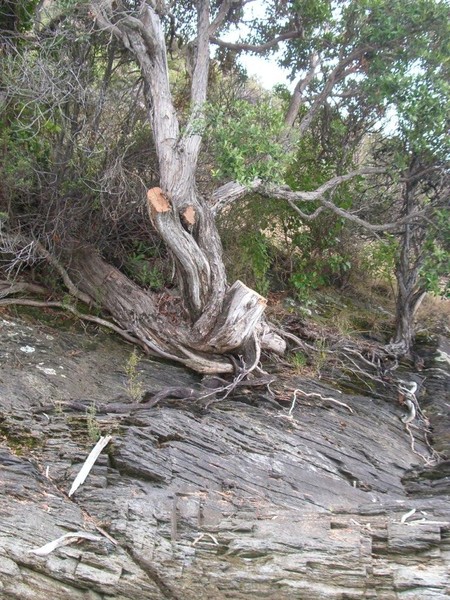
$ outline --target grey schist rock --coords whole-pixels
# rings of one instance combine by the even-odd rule
[[[362,599],[443,600],[450,596],[450,514],[448,461],[431,467],[420,456],[429,457],[420,429],[414,430],[415,448],[400,418],[401,410],[395,398],[340,394],[319,382],[294,379],[291,387],[338,398],[353,410],[314,398],[299,398],[290,417],[289,404],[278,407],[259,390],[208,406],[184,402],[139,405],[127,396],[124,368],[131,350],[108,335],[58,331],[0,316],[2,339],[0,385],[0,594],[1,600],[225,600]],[[146,391],[195,385],[199,379],[182,369],[144,358],[137,369]],[[448,368],[431,357],[424,369],[430,391],[422,402],[430,418],[440,420],[449,379]],[[70,499],[66,494],[94,443],[90,436],[96,430],[113,436],[84,483]],[[45,555],[35,551],[66,534],[80,532],[94,534],[90,539],[74,538]],[[436,427],[442,434],[435,442],[444,457],[449,450],[447,429]]]

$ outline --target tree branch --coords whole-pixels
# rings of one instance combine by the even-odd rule
[[[329,191],[341,184],[358,176],[373,174],[384,173],[386,169],[375,167],[366,167],[361,169],[355,170],[343,175],[333,177],[313,191],[293,191],[288,187],[282,187],[260,182],[256,189],[260,193],[282,199],[290,199],[293,201],[315,201],[319,200]]]
[[[377,232],[396,229],[401,225],[415,220],[422,217],[422,213],[418,211],[411,213],[406,217],[399,220],[378,225],[370,223],[354,214],[339,207],[331,201],[324,198],[325,194],[342,183],[362,175],[380,173],[385,170],[373,167],[367,167],[363,169],[351,172],[345,175],[334,177],[315,190],[309,192],[293,191],[287,188],[261,183],[254,190],[267,197],[286,200],[293,209],[303,218],[307,217],[307,220],[311,220],[312,215],[307,215],[296,206],[296,201],[311,202],[318,201],[322,207],[330,210],[336,214],[372,232]],[[320,213],[317,209],[313,215],[316,216]]]
[[[293,191],[287,186],[278,186],[257,180],[246,186],[237,182],[230,182],[217,189],[213,195],[213,214],[216,215],[227,206],[250,193],[255,192],[267,197],[275,199],[286,200],[294,211],[305,220],[310,221],[317,217],[324,209],[328,209],[340,216],[370,231],[377,232],[396,229],[401,225],[423,217],[422,212],[416,211],[397,221],[378,225],[370,223],[354,214],[339,207],[324,197],[326,193],[334,189],[341,184],[358,176],[382,173],[387,170],[376,167],[366,167],[331,179],[312,191]],[[296,202],[319,202],[320,206],[311,214],[306,213],[297,206]]]
[[[6,252],[13,254],[20,253],[23,247],[28,248],[27,255],[30,259],[33,255],[33,250],[44,259],[58,272],[70,294],[90,306],[95,304],[92,298],[88,295],[82,292],[75,286],[66,270],[57,259],[54,255],[52,255],[38,240],[30,240],[20,235],[13,235],[1,233],[0,240],[4,245],[1,249]]]
[[[63,303],[55,301],[46,302],[20,298],[0,299],[0,306],[9,306],[13,305],[30,306],[42,308],[59,308],[67,311],[79,318],[86,321],[92,322],[110,329],[122,336],[123,338],[132,343],[138,345],[147,353],[149,352],[148,347],[140,340],[131,335],[121,328],[106,320],[95,316],[81,313],[73,306]]]
[[[209,20],[210,15],[209,10],[209,0],[202,0],[198,5],[196,52],[195,63],[192,76],[191,91],[191,112],[184,136],[182,142],[185,148],[185,153],[191,157],[193,169],[196,167],[201,143],[201,135],[196,130],[196,123],[203,113],[203,108],[207,95],[209,64],[209,29],[210,25]]]
[[[303,95],[308,85],[310,84],[316,73],[317,68],[320,63],[319,56],[315,53],[311,56],[310,63],[310,68],[306,76],[298,81],[294,90],[288,110],[285,117],[284,125],[288,130],[292,128],[299,111],[303,103]]]
[[[211,38],[224,22],[229,12],[234,5],[238,5],[242,6],[245,2],[242,0],[224,0],[221,4],[218,12],[216,16],[209,26],[208,33],[209,38]]]
[[[4,280],[0,282],[0,299],[14,294],[21,293],[28,293],[42,295],[50,295],[50,290],[41,286],[36,284],[19,281],[12,281]]]
[[[100,30],[107,31],[113,35],[121,41],[127,49],[130,49],[130,45],[126,35],[124,33],[119,27],[111,22],[107,17],[104,11],[104,2],[103,4],[93,1],[90,6],[96,22]]]
[[[312,103],[308,111],[299,124],[299,131],[301,136],[308,129],[318,111],[325,101],[330,95],[335,85],[349,75],[357,70],[355,66],[350,66],[357,60],[368,50],[368,47],[358,47],[346,57],[341,57],[336,65],[332,70],[326,80],[322,91],[317,94]],[[300,102],[299,109],[301,104]]]
[[[258,179],[250,184],[246,185],[233,181],[226,183],[214,191],[212,195],[212,199],[213,203],[212,208],[213,215],[215,216],[227,206],[252,192],[262,183]]]
[[[258,45],[243,43],[237,43],[227,42],[213,36],[210,37],[211,43],[233,50],[240,52],[245,51],[258,54],[263,53],[275,46],[282,41],[297,38],[301,36],[301,32],[297,30],[293,30],[279,35],[265,43]]]

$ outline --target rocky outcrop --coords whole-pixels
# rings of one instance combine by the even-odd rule
[[[131,349],[109,335],[60,330],[0,314],[2,340],[0,386],[0,599],[41,600],[141,600],[302,599],[309,600],[375,598],[379,599],[442,600],[450,595],[450,517],[448,460],[427,466],[430,452],[420,427],[410,426],[411,436],[399,418],[402,411],[393,396],[345,395],[319,381],[295,379],[284,384],[341,401],[350,408],[316,397],[298,397],[294,410],[289,414],[291,393],[280,391],[275,400],[257,389],[208,406],[196,402],[136,403],[127,396],[125,369]],[[421,401],[435,427],[436,445],[444,458],[449,455],[448,430],[443,424],[448,414],[449,368],[440,360],[443,346],[425,361],[427,395]],[[137,367],[146,391],[156,391],[165,387],[190,387],[198,382],[195,376],[175,366],[145,359]],[[83,486],[70,499],[66,493],[99,433],[112,435],[112,440],[100,456]],[[93,539],[80,538],[43,556],[34,550],[69,532],[95,533]]]

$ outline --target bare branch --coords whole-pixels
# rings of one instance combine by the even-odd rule
[[[246,3],[241,0],[224,0],[221,4],[218,12],[215,18],[210,24],[208,31],[209,38],[211,38],[224,22],[229,12],[234,5],[242,5]]]
[[[310,84],[316,73],[317,68],[320,62],[318,56],[315,52],[311,57],[310,62],[310,68],[306,76],[300,79],[296,84],[289,107],[285,117],[285,127],[288,129],[292,128],[299,111],[303,103],[303,95],[308,85]]]
[[[212,196],[213,204],[212,211],[214,215],[216,215],[227,206],[252,192],[262,183],[258,179],[248,185],[245,185],[238,182],[232,181],[225,184],[215,190]]]
[[[19,281],[0,281],[0,298],[4,298],[11,295],[19,293],[28,293],[42,295],[49,295],[50,293],[48,289],[36,284]]]
[[[38,253],[52,266],[57,270],[63,280],[64,283],[71,295],[85,303],[91,307],[94,303],[92,298],[78,289],[71,280],[67,272],[55,257],[39,242],[35,240],[34,244]]]
[[[332,178],[320,186],[316,190],[307,192],[299,191],[293,191],[288,187],[282,187],[261,183],[257,186],[256,190],[260,193],[283,199],[290,199],[293,201],[314,201],[318,200],[328,192],[343,183],[359,176],[371,174],[384,173],[386,169],[375,167],[367,167],[352,171],[344,175],[336,176]]]
[[[336,84],[344,79],[350,74],[358,70],[359,66],[355,66],[355,61],[358,61],[368,49],[368,47],[358,47],[346,57],[341,57],[336,65],[332,70],[325,82],[322,91],[317,94],[312,103],[307,113],[300,122],[299,131],[301,135],[308,129],[318,111],[325,101],[331,94]]]
[[[211,43],[233,50],[240,52],[241,51],[245,51],[258,54],[266,51],[275,46],[282,41],[297,38],[301,36],[301,32],[297,30],[285,32],[263,44],[258,45],[243,43],[233,43],[214,37],[210,37]]]
[[[196,43],[196,57],[192,80],[191,95],[191,101],[193,109],[199,104],[203,104],[206,99],[207,84],[209,60],[209,41],[208,37],[209,21],[209,0],[202,0],[198,5],[197,31],[198,33]]]
[[[396,229],[401,225],[415,220],[422,217],[422,212],[416,211],[402,219],[378,225],[370,223],[359,217],[355,214],[341,208],[325,198],[325,194],[341,184],[358,176],[385,172],[384,169],[373,167],[368,167],[351,172],[345,175],[334,177],[315,190],[309,192],[293,191],[286,187],[282,187],[261,183],[254,190],[265,196],[286,200],[297,213],[304,218],[305,214],[294,204],[299,201],[307,202],[316,201],[326,208],[338,215],[370,231],[377,232]]]
[[[14,254],[17,260],[24,262],[34,261],[36,253],[47,261],[60,275],[66,287],[71,295],[85,303],[89,306],[93,306],[94,302],[92,298],[78,289],[70,278],[66,270],[57,259],[54,255],[52,255],[38,240],[30,240],[21,235],[13,235],[0,232],[0,239],[1,245],[0,250]]]
[[[89,321],[108,328],[114,331],[131,343],[138,345],[148,354],[149,350],[145,344],[140,340],[131,335],[119,327],[107,320],[91,315],[81,313],[76,308],[71,305],[55,301],[46,302],[21,298],[10,298],[6,299],[0,300],[0,306],[9,306],[13,305],[30,306],[41,308],[59,308],[67,311],[73,314],[82,320]]]
[[[203,109],[207,94],[209,63],[210,59],[209,54],[209,0],[202,0],[198,5],[196,52],[194,68],[192,76],[191,91],[191,112],[183,139],[185,154],[191,157],[193,168],[197,163],[200,148],[201,136],[196,130],[195,124],[203,113]]]
[[[401,225],[423,218],[423,212],[416,211],[401,219],[379,225],[370,223],[354,214],[339,207],[323,196],[341,184],[356,177],[371,174],[384,173],[386,169],[375,167],[366,167],[340,176],[332,178],[313,191],[293,191],[287,186],[281,186],[265,183],[260,180],[256,180],[249,185],[245,186],[236,182],[230,182],[217,189],[213,196],[214,204],[212,209],[215,216],[227,206],[252,192],[256,192],[264,196],[275,199],[286,200],[294,211],[306,220],[310,221],[317,217],[324,209],[328,209],[340,216],[372,232],[378,232],[397,229]],[[312,214],[307,214],[297,206],[296,202],[319,202],[321,206],[316,209]]]
[[[126,48],[130,49],[130,45],[127,37],[120,28],[111,22],[107,17],[105,13],[101,4],[97,2],[91,2],[91,10],[97,24],[100,30],[108,31],[122,42]]]

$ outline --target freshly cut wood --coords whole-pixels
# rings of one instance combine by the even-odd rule
[[[182,216],[184,220],[187,224],[191,226],[195,225],[196,221],[196,212],[194,207],[190,205],[182,212]]]
[[[166,197],[159,186],[148,190],[147,194],[147,198],[150,205],[151,209],[157,212],[166,212],[170,210],[170,204]]]

